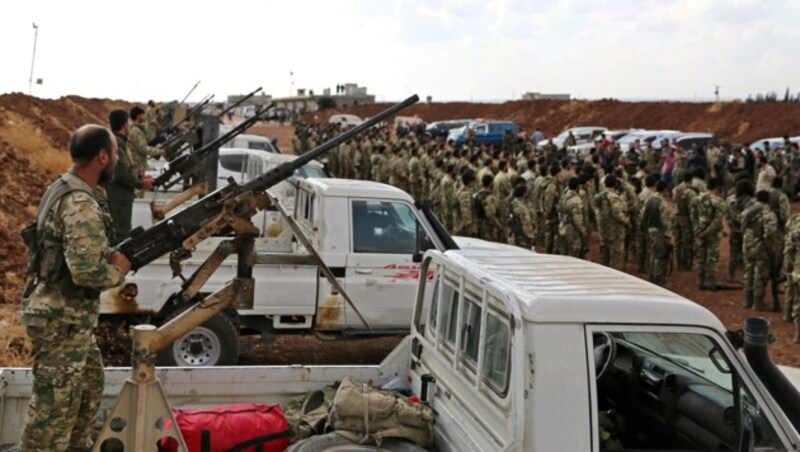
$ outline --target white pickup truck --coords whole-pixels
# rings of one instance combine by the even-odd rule
[[[282,223],[259,220],[253,223],[264,228],[262,237],[256,240],[256,264],[253,270],[255,292],[253,309],[244,310],[229,309],[183,337],[159,355],[159,364],[189,366],[231,365],[237,362],[240,334],[261,334],[266,341],[276,334],[317,332],[329,337],[344,334],[407,334],[421,253],[430,248],[445,250],[446,245],[424,213],[416,207],[408,194],[392,186],[368,181],[311,178],[306,180],[295,179],[298,189],[293,193],[295,221],[337,279],[371,329],[369,331],[336,288],[323,276],[311,254],[295,241],[292,231]],[[101,296],[101,321],[111,321],[114,325],[146,323],[159,325],[178,315],[188,304],[180,300],[182,279],[173,278],[167,255],[128,277],[125,285],[105,292]],[[190,259],[184,262],[184,275],[190,275],[200,266],[223,238],[211,238],[200,244]],[[232,256],[213,276],[201,291],[207,294],[219,289],[236,274],[236,259]],[[478,240],[459,239],[460,246],[502,249],[511,247]]]
[[[398,378],[434,410],[434,451],[536,451],[677,450],[800,451],[800,399],[796,387],[800,379],[797,369],[783,369],[795,386],[768,360],[766,322],[755,318],[744,337],[729,333],[711,312],[666,290],[629,275],[579,259],[517,250],[471,249],[427,252],[423,261],[409,336],[378,366],[278,366],[223,368],[157,369],[172,407],[196,407],[243,402],[285,403],[296,396],[348,377],[381,385]],[[0,369],[0,444],[18,440],[32,383],[31,369]],[[104,410],[110,406],[131,369],[106,369]],[[371,450],[366,446],[342,446],[336,436],[332,445],[316,440],[312,449],[296,446],[296,451]],[[393,449],[385,445],[379,450],[418,450],[411,448]]]

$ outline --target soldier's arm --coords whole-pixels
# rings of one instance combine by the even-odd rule
[[[502,226],[497,216],[497,208],[495,200],[492,194],[487,200],[484,210],[485,210],[487,219],[492,227],[498,229],[502,229]]]
[[[134,188],[138,189],[143,187],[143,181],[134,175],[127,158],[120,157],[114,172],[114,182],[118,183],[118,184],[128,188]]]
[[[103,290],[117,286],[124,282],[124,275],[118,266],[108,263],[108,241],[100,207],[90,195],[84,192],[76,191],[65,196],[62,202],[61,216],[64,233],[64,255],[74,283],[78,286]]]
[[[137,129],[137,130],[132,129],[129,138],[129,144],[134,151],[140,155],[147,157],[156,157],[161,155],[161,151],[158,149],[148,145],[145,135]]]
[[[526,237],[531,240],[535,240],[535,237],[532,218],[530,210],[524,205],[519,208],[519,210],[517,213],[521,220],[523,232]]]
[[[583,207],[581,203],[576,203],[572,206],[571,211],[572,219],[575,227],[582,238],[586,238],[588,235],[588,233],[584,219],[583,211]]]
[[[626,213],[626,208],[625,204],[623,200],[619,198],[612,200],[611,210],[611,214],[614,220],[622,225],[627,226],[629,222]]]
[[[459,200],[461,217],[460,218],[462,226],[462,230],[469,230],[472,225],[472,213],[470,203],[472,202],[471,197],[465,196],[459,196]]]

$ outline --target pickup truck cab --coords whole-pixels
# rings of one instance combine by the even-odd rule
[[[474,121],[463,127],[451,130],[448,135],[447,141],[452,140],[456,146],[464,145],[467,139],[468,133],[472,133],[473,140],[476,145],[483,143],[490,144],[499,149],[502,145],[505,134],[508,130],[516,137],[518,129],[515,123],[507,121],[492,121],[480,122]],[[467,132],[468,128],[472,132]]]
[[[433,451],[502,451],[701,450],[799,450],[800,395],[777,369],[772,373],[755,365],[758,357],[750,352],[766,349],[767,336],[751,329],[744,337],[744,354],[717,318],[701,306],[633,276],[576,258],[537,254],[517,247],[498,250],[479,247],[443,252],[428,250],[420,267],[410,333],[379,366],[277,366],[195,369],[159,369],[157,373],[173,407],[198,407],[243,401],[285,403],[295,396],[348,377],[381,385],[393,380],[407,381],[409,391],[431,406],[435,414]],[[18,440],[32,379],[31,369],[1,369],[0,374],[0,444]],[[106,369],[105,410],[111,405],[130,369]],[[782,369],[795,385],[800,381],[798,369]],[[782,379],[788,385],[777,391],[774,381]],[[339,445],[314,450],[349,450]],[[352,450],[372,450],[365,444]]]

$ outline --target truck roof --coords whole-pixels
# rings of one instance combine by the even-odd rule
[[[393,186],[381,183],[371,181],[344,179],[327,178],[323,179],[308,179],[300,183],[310,185],[316,191],[322,193],[327,196],[394,199],[401,199],[413,203],[413,199],[405,192]]]
[[[494,251],[482,247],[448,252],[446,256],[480,279],[496,283],[504,293],[513,293],[516,297],[522,317],[531,322],[670,324],[706,326],[724,332],[723,324],[707,309],[668,290],[628,274],[584,260],[571,257],[531,252],[525,249]]]

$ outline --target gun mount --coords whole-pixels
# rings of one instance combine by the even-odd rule
[[[270,205],[270,197],[266,190],[293,175],[296,169],[331,150],[347,140],[418,101],[416,94],[371,118],[355,128],[343,133],[292,161],[283,163],[244,185],[233,183],[207,195],[191,206],[166,218],[148,229],[137,231],[115,248],[130,258],[134,271],[168,253],[174,274],[184,279],[182,297],[185,301],[192,300],[225,259],[232,254],[237,254],[237,276],[222,287],[159,328],[149,325],[133,326],[132,376],[126,381],[93,449],[100,452],[107,440],[121,444],[127,450],[142,450],[149,448],[163,437],[171,437],[177,440],[180,450],[187,450],[159,381],[155,375],[155,359],[158,352],[231,305],[244,309],[252,308],[254,284],[252,273],[254,258],[254,241],[260,231],[251,222],[252,215]],[[181,261],[189,257],[197,244],[211,235],[228,232],[235,234],[231,239],[223,241],[198,269],[186,280],[181,274]]]

